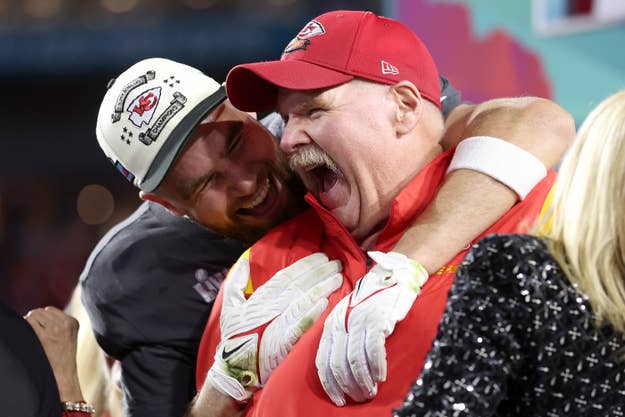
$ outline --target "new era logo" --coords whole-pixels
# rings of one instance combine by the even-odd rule
[[[396,67],[389,63],[383,60],[381,62],[382,74],[387,75],[398,75],[399,71]]]

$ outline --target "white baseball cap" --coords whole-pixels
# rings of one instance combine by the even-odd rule
[[[127,179],[143,191],[152,192],[158,187],[195,129],[206,115],[226,99],[225,88],[214,80],[193,67],[163,58],[149,58],[136,63],[110,82],[99,110],[96,128],[96,135],[100,146],[108,158]]]

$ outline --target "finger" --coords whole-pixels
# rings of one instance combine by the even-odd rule
[[[382,331],[378,328],[374,329],[370,329],[365,338],[365,346],[372,379],[376,382],[386,381],[387,371],[385,341],[386,339]]]
[[[298,321],[305,313],[308,310],[320,300],[326,299],[342,285],[343,277],[340,273],[335,273],[319,283],[318,283],[292,302],[287,309],[289,314],[287,316],[291,322]]]
[[[288,353],[282,350],[280,346],[282,342],[281,336],[284,336],[284,328],[278,320],[275,320],[266,328],[261,337],[259,345],[259,354],[258,354],[260,378],[263,383],[266,382],[272,371],[278,366]]]
[[[371,251],[367,253],[371,259],[377,264],[390,271],[397,269],[404,269],[408,267],[409,263],[408,258],[404,255],[400,253],[396,252],[389,252]]]
[[[25,319],[31,327],[35,333],[40,343],[46,352],[45,342],[49,339],[49,330],[36,319],[37,314],[29,314]],[[45,355],[48,355],[47,351]]]
[[[328,304],[327,299],[321,299],[306,311],[296,320],[286,318],[288,312],[280,316],[269,324],[262,335],[262,339],[260,345],[260,373],[261,381],[265,382],[270,374],[289,353],[302,335],[313,325],[326,309]]]
[[[36,308],[36,309],[29,310],[25,316],[23,316],[25,319],[34,315],[39,315],[44,310],[41,308]]]
[[[272,289],[264,285],[259,288],[257,293],[263,292],[263,297],[247,300],[248,305],[246,318],[251,322],[259,323],[268,321],[277,316],[282,316],[285,323],[289,325],[300,321],[307,311],[321,299],[326,299],[341,286],[344,277],[339,273],[335,273],[324,280],[318,283],[303,294],[299,293],[286,293],[276,294],[272,297],[267,296]]]
[[[317,252],[300,259],[289,266],[281,270],[271,278],[274,279],[283,284],[288,284],[293,282],[294,278],[300,275],[304,271],[308,271],[329,261],[325,253]]]
[[[345,397],[337,382],[331,369],[327,364],[324,367],[318,370],[318,375],[323,388],[326,393],[332,402],[336,405],[340,407],[344,406],[346,403]]]
[[[366,324],[371,320],[359,317],[358,307],[352,311],[349,321],[347,356],[348,363],[360,392],[363,395],[368,399],[373,398],[377,392],[377,387],[371,376],[365,347],[367,330]],[[351,397],[358,396],[360,393],[352,393],[351,391],[346,393]]]
[[[306,331],[310,329],[323,313],[326,309],[328,305],[328,300],[324,298],[319,300],[309,309],[302,314],[297,321],[294,322],[289,328],[287,332],[286,342],[285,343],[290,351],[292,347]]]
[[[306,291],[306,296],[310,301],[311,304],[316,302],[321,299],[330,297],[332,293],[340,288],[343,283],[343,275],[339,273],[334,273],[329,276]]]
[[[292,282],[295,288],[304,291],[314,286],[319,282],[330,276],[340,273],[341,269],[342,269],[340,261],[335,260],[322,263],[308,269],[302,269]]]
[[[340,261],[322,262],[316,268],[297,277],[291,277],[290,282],[282,282],[274,277],[261,286],[257,290],[247,301],[248,308],[247,315],[249,321],[258,322],[265,322],[283,313],[293,302],[302,303],[302,309],[307,310],[320,298],[326,298],[342,284],[342,276],[338,273],[340,266]],[[326,256],[322,254],[314,254],[322,256]],[[310,299],[302,298],[302,295]]]
[[[347,339],[347,331],[345,327],[345,319],[347,312],[348,298],[343,298],[334,308],[326,320],[324,327],[324,332],[331,334],[330,339],[328,361],[330,372],[332,377],[328,379],[334,382],[344,398],[343,393],[348,390],[347,385],[348,377],[352,375],[348,366],[346,357]]]
[[[332,374],[342,392],[348,394],[351,399],[357,402],[364,402],[367,398],[358,385],[354,377],[347,361],[347,342],[348,335],[345,334],[335,338],[332,348],[330,359],[330,366]]]
[[[267,355],[271,363],[274,368],[283,360],[300,338],[317,320],[323,313],[327,307],[328,303],[327,299],[321,299],[309,309],[299,316],[296,320],[288,319],[284,316],[280,316],[268,326],[263,335],[263,341],[261,347],[266,343],[275,346],[271,351],[276,353]]]
[[[76,333],[79,328],[79,322],[74,317],[55,307],[51,306],[48,306],[44,308],[43,314],[46,318],[46,325],[55,325],[62,329],[68,329],[72,332]]]
[[[36,315],[30,313],[23,317],[33,329],[40,340],[43,333],[45,326],[42,324],[37,320]]]
[[[321,338],[315,362],[318,372],[319,379],[324,390],[334,404],[338,406],[344,406],[346,402],[345,398],[336,381],[330,368],[330,350],[332,342],[331,332],[324,329],[324,331]]]
[[[250,276],[249,261],[245,258],[240,258],[237,262],[231,269],[224,282],[224,295],[223,304],[225,308],[237,306],[245,301],[244,292]]]
[[[41,313],[41,317],[45,320],[47,324],[55,324],[59,325],[67,320],[67,316],[57,308],[52,306],[47,306],[42,309]]]
[[[28,312],[24,317],[35,329],[35,325],[38,327],[45,328],[46,324],[46,316],[42,308],[38,308]]]
[[[347,334],[343,329],[339,329],[338,326],[332,326],[334,329],[332,336],[332,341],[330,353],[330,366],[333,375],[342,392],[347,392],[348,390],[349,376],[351,376],[351,371],[349,368],[347,361]]]
[[[55,316],[60,317],[58,316],[63,317],[67,315],[64,313],[59,309],[53,306],[45,306],[43,310]]]

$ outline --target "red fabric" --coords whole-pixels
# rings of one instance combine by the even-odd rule
[[[568,6],[569,10],[568,11],[570,15],[587,15],[592,12],[593,0],[569,0]]]
[[[423,96],[440,108],[440,88],[437,68],[428,49],[412,31],[398,21],[378,16],[370,12],[340,10],[323,14],[308,23],[286,47],[280,60],[238,65],[228,73],[226,85],[228,97],[237,108],[248,112],[275,109],[278,86],[294,90],[307,90],[332,87],[343,83],[355,77],[392,85],[402,80],[409,80],[415,84]]]
[[[63,417],[91,417],[92,415],[92,413],[81,411],[70,411],[64,410],[62,416]]]
[[[352,290],[355,282],[364,275],[367,269],[365,256],[343,226],[328,212],[318,205],[310,195],[306,197],[314,208],[273,230],[253,246],[250,253],[251,274],[255,289],[276,272],[304,256],[317,251],[325,252],[331,259],[340,259],[343,264],[344,281],[342,287],[331,295],[329,309],[298,342],[286,358],[274,372],[266,386],[255,394],[246,411],[246,416],[373,416],[390,415],[392,410],[398,406],[421,371],[425,355],[430,348],[446,303],[448,292],[453,282],[455,268],[449,266],[445,272],[432,275],[425,285],[406,318],[398,323],[393,333],[386,342],[388,368],[387,381],[379,384],[377,396],[370,402],[359,404],[350,402],[343,408],[336,407],[329,399],[321,387],[314,362],[325,319],[333,307]],[[376,250],[387,251],[391,249],[411,222],[427,205],[439,188],[452,155],[449,150],[426,167],[396,198],[389,222],[377,239]],[[522,231],[538,216],[543,202],[555,179],[555,173],[550,172],[523,201],[517,204],[496,223],[480,236],[496,232],[507,233]],[[218,324],[221,301],[220,296],[211,314],[201,345],[197,368],[199,388],[212,362],[212,357],[219,340]],[[451,260],[447,266],[458,265],[465,255],[465,250]]]

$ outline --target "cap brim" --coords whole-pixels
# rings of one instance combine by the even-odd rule
[[[267,111],[276,109],[278,88],[283,88],[293,90],[313,90],[335,86],[351,80],[356,77],[337,70],[298,60],[287,60],[283,61],[271,61],[238,65],[229,72],[226,82],[226,87],[229,100],[237,108],[244,111]]]
[[[201,102],[181,120],[171,133],[157,154],[148,171],[143,182],[138,187],[145,192],[152,192],[158,187],[188,141],[191,137],[197,126],[205,119],[206,115],[213,110],[227,98],[225,89],[222,85],[217,91]]]

